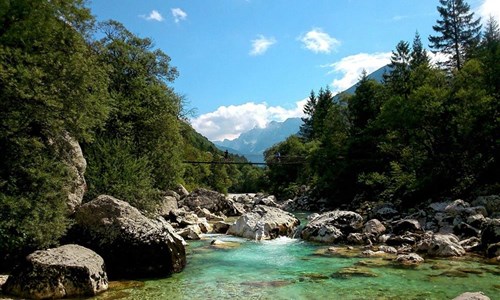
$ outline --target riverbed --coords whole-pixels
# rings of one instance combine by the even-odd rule
[[[393,263],[390,257],[367,258],[360,257],[361,247],[348,250],[340,245],[338,249],[345,249],[336,254],[331,254],[328,250],[329,246],[310,243],[302,240],[282,237],[271,241],[255,241],[224,235],[205,235],[201,241],[190,241],[187,248],[188,256],[188,263],[184,271],[169,278],[153,280],[126,282],[112,282],[110,291],[93,299],[99,300],[122,299],[452,299],[466,291],[482,291],[492,299],[500,299],[500,268],[498,264],[491,264],[478,257],[471,257],[456,259],[426,259],[425,263],[415,268],[404,268]],[[215,239],[228,242],[229,248],[217,248],[210,244]]]

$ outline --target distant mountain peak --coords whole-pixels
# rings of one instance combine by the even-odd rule
[[[233,140],[215,141],[214,144],[221,148],[228,148],[233,149],[239,153],[243,154],[248,160],[256,162],[263,162],[263,152],[275,144],[283,141],[290,136],[298,133],[302,122],[301,118],[290,118],[282,122],[274,121],[269,122],[265,128],[261,128],[257,126],[250,130],[241,134],[239,137]]]

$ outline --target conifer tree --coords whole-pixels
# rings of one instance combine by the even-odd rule
[[[395,51],[392,51],[391,62],[389,66],[391,70],[389,74],[384,76],[386,82],[390,87],[396,94],[401,95],[407,98],[410,91],[409,83],[410,73],[410,64],[412,57],[410,52],[410,48],[409,43],[404,41],[400,41],[397,45]]]
[[[434,53],[441,52],[450,56],[450,60],[444,63],[445,67],[452,70],[456,69],[460,70],[463,65],[468,53],[479,43],[481,29],[480,18],[474,19],[474,13],[470,11],[470,6],[463,0],[439,0],[441,5],[437,9],[441,17],[433,28],[438,35],[433,36],[429,36],[430,47],[432,48]]]
[[[423,65],[428,65],[430,61],[430,59],[428,55],[426,50],[424,48],[419,34],[417,30],[412,45],[411,57],[410,62],[410,67],[411,69],[415,69],[420,66]]]

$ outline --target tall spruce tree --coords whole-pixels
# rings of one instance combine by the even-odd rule
[[[451,70],[456,69],[460,70],[464,63],[469,52],[479,43],[481,30],[480,18],[474,19],[474,13],[470,11],[470,6],[463,0],[439,0],[441,5],[437,7],[441,19],[437,20],[437,24],[432,28],[436,31],[437,35],[433,36],[429,36],[430,47],[434,53],[441,52],[450,56],[450,60],[444,63],[445,67]]]
[[[311,140],[312,138],[312,120],[316,108],[317,100],[314,90],[312,90],[308,99],[305,105],[304,106],[303,111],[306,116],[302,118],[303,123],[300,128],[300,133],[299,131],[300,136],[306,140]]]
[[[410,64],[412,57],[411,55],[409,43],[404,41],[400,41],[397,45],[395,51],[392,51],[391,60],[389,66],[391,70],[389,74],[385,75],[384,78],[386,82],[393,92],[406,98],[407,98],[410,92]]]
[[[426,51],[423,46],[420,35],[417,30],[412,45],[410,64],[411,69],[415,69],[423,65],[428,65],[430,61],[430,59]]]

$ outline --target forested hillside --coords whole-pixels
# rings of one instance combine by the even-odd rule
[[[402,41],[396,45],[391,58],[390,69],[382,83],[369,79],[365,73],[361,77],[354,94],[335,98],[327,88],[311,93],[304,110],[306,114],[300,138],[294,137],[267,150],[267,161],[274,161],[273,153],[304,157],[304,165],[270,165],[268,176],[272,183],[272,193],[288,195],[296,193],[301,185],[310,185],[318,198],[327,198],[332,206],[351,203],[354,198],[372,201],[388,201],[409,207],[431,198],[438,199],[445,197],[465,197],[500,192],[500,49],[500,31],[496,19],[490,18],[483,29],[465,1],[441,0],[439,8],[440,18],[434,27],[435,35],[428,38],[433,53],[447,54],[447,59],[437,66],[432,64],[418,32],[412,42]]]
[[[224,154],[193,130],[187,123],[182,99],[170,85],[180,74],[170,63],[170,56],[155,48],[152,39],[136,36],[115,20],[96,24],[84,0],[19,0],[0,2],[0,255],[55,245],[70,225],[67,208],[68,194],[74,193],[75,181],[79,186],[86,202],[101,194],[110,194],[146,211],[151,211],[164,192],[180,183],[192,188],[202,186],[220,191],[254,189],[245,178],[259,178],[263,170],[244,165],[193,165],[182,163],[187,160],[217,161],[221,160],[242,161],[241,157],[231,156],[224,158]],[[80,144],[86,161],[75,161],[75,144]],[[85,182],[81,177],[85,172]]]

